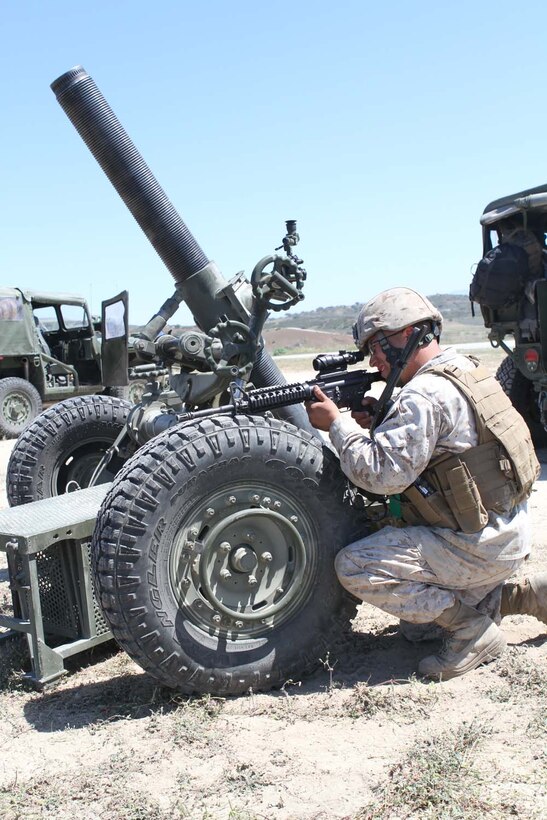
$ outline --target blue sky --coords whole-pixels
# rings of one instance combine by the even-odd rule
[[[2,283],[83,293],[98,313],[100,301],[126,287],[130,294],[130,321],[144,323],[173,291],[173,280],[55,100],[49,83],[73,66],[81,63],[93,78],[208,257],[217,262],[227,279],[243,268],[249,275],[255,263],[280,243],[286,218],[297,218],[301,239],[298,249],[308,271],[303,309],[365,301],[384,287],[406,285],[431,293],[467,290],[471,266],[481,257],[480,214],[490,200],[547,181],[547,109],[543,97],[547,66],[545,2],[530,0],[522,12],[514,2],[357,2],[353,0],[334,2],[161,2],[33,2],[0,0],[0,78],[3,118],[0,139],[2,194],[0,204]],[[176,316],[182,324],[191,320],[183,308]]]

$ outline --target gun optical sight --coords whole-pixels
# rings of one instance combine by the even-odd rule
[[[338,370],[346,370],[348,365],[354,364],[363,361],[365,356],[364,352],[360,351],[339,351],[339,354],[322,354],[313,359],[312,365],[315,371],[322,373]]]

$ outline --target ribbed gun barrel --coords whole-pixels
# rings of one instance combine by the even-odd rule
[[[178,286],[207,265],[209,260],[171,203],[93,80],[80,65],[62,75],[50,85],[57,100],[170,272]]]

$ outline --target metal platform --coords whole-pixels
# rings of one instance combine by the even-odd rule
[[[0,550],[6,552],[14,612],[13,616],[0,614],[0,627],[26,634],[29,646],[32,671],[24,677],[39,689],[65,674],[64,659],[113,638],[95,597],[90,573],[91,538],[99,508],[111,484],[102,485],[0,511]]]

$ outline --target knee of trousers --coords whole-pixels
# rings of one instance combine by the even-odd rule
[[[359,563],[357,564],[353,557],[353,550],[349,547],[345,547],[339,551],[335,558],[334,567],[339,581],[343,586],[347,586],[347,581],[351,584],[351,579],[359,578],[361,582],[367,583],[369,574],[373,574],[372,568],[373,562],[372,557],[369,564],[365,555],[361,552],[359,556]]]

